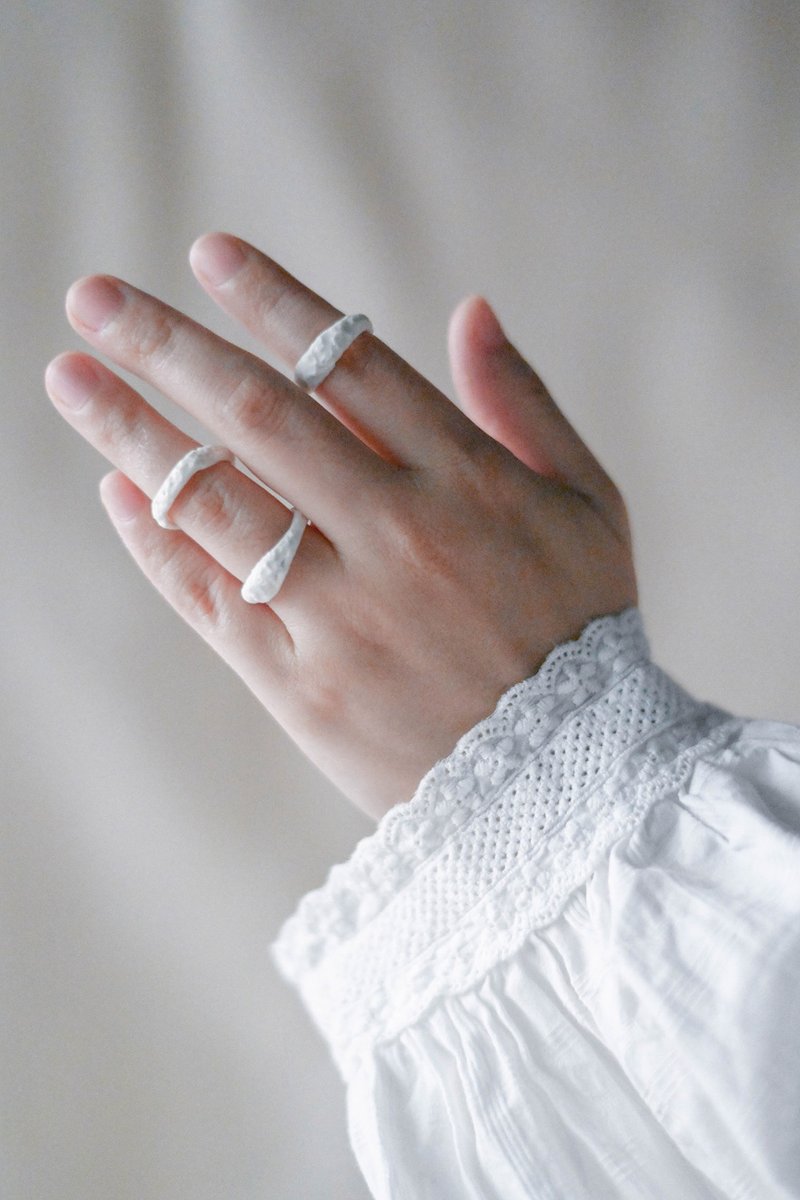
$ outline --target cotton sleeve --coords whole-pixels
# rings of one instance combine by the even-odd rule
[[[578,638],[556,648],[534,676],[517,685],[424,777],[412,799],[391,809],[345,863],[332,867],[324,886],[304,897],[270,950],[328,1044],[345,1084],[351,1145],[370,1189],[378,1200],[783,1200],[800,1195],[800,730],[785,723],[740,718],[694,699],[652,661],[638,608],[592,621]]]

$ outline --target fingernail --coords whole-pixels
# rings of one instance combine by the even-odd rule
[[[485,299],[481,298],[482,302],[481,307],[482,314],[479,322],[477,331],[480,342],[487,351],[496,351],[507,344],[507,337],[493,309]]]
[[[51,397],[67,408],[76,411],[82,409],[93,393],[97,390],[100,380],[91,360],[83,358],[59,358],[48,364],[45,375],[45,385]]]
[[[109,323],[122,306],[124,299],[123,291],[115,284],[103,277],[88,277],[78,281],[71,286],[67,295],[67,309],[79,322],[92,331],[99,332]]]
[[[147,498],[126,476],[114,470],[100,480],[100,492],[102,501],[112,519],[118,522],[127,522],[133,519],[144,507],[147,503]]]
[[[246,260],[246,255],[240,244],[233,238],[222,236],[205,236],[193,244],[190,253],[190,261],[193,268],[204,278],[214,286],[220,286],[231,279],[243,266]]]

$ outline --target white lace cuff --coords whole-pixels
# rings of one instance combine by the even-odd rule
[[[537,674],[509,689],[491,714],[461,738],[452,753],[427,772],[412,799],[391,809],[356,847],[349,861],[333,867],[324,885],[303,898],[270,950],[283,977],[296,986],[346,1078],[354,1061],[375,1042],[394,1035],[420,1015],[437,996],[461,991],[518,948],[531,931],[553,919],[573,890],[585,881],[607,846],[639,821],[656,796],[677,784],[702,750],[724,740],[732,718],[717,708],[696,702],[651,661],[638,608],[592,621],[577,639],[554,648]]]

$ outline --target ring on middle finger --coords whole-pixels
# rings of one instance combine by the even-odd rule
[[[361,333],[374,331],[370,318],[363,314],[351,314],[341,318],[322,331],[312,342],[297,362],[294,372],[295,383],[306,390],[312,391],[318,387],[331,372],[340,358],[353,342]]]

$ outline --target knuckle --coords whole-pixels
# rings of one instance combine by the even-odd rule
[[[450,481],[480,476],[491,466],[493,442],[480,430],[469,422],[452,421],[445,437],[436,447],[433,459],[437,473],[442,477]]]
[[[174,319],[167,313],[156,311],[147,315],[135,331],[135,344],[137,355],[146,365],[150,371],[157,372],[168,362],[175,348],[176,330]]]
[[[111,450],[118,448],[134,434],[135,430],[136,418],[133,406],[122,399],[115,397],[110,402],[103,404],[100,414],[98,414],[97,441],[99,448]]]
[[[199,482],[193,494],[188,497],[188,502],[194,510],[198,521],[206,534],[215,539],[224,539],[229,534],[234,523],[233,497],[222,479],[212,473],[205,472],[205,477],[198,477]]]
[[[411,506],[405,506],[389,513],[386,518],[384,533],[390,557],[401,564],[408,570],[417,574],[443,573],[447,570],[446,533],[441,527],[434,529],[429,522]]]
[[[343,728],[348,722],[348,714],[350,703],[349,689],[342,682],[340,664],[332,662],[329,648],[312,635],[306,642],[302,655],[303,667],[290,672],[287,681],[287,700],[295,707],[295,719],[307,737],[320,738],[329,738],[332,730]]]
[[[263,286],[260,290],[258,301],[258,316],[261,323],[266,327],[269,323],[276,324],[282,320],[286,308],[290,305],[294,293],[296,297],[296,290],[290,287],[280,271],[276,276],[270,279],[269,286]]]
[[[211,634],[227,623],[227,615],[223,584],[220,577],[207,567],[188,569],[181,549],[177,547],[161,561],[159,587],[185,621],[202,634]]]
[[[226,612],[220,580],[213,577],[210,573],[206,572],[192,575],[182,580],[179,586],[179,611],[186,621],[198,631],[216,631],[226,624]]]
[[[306,729],[317,737],[342,723],[344,698],[341,687],[331,680],[327,680],[318,673],[313,686],[304,688],[305,712]]]
[[[437,463],[437,471],[445,486],[453,495],[461,495],[468,503],[475,504],[482,508],[493,507],[501,496],[516,489],[520,475],[517,462],[506,448],[484,436],[478,429],[467,434],[461,446],[455,446],[448,461]]]
[[[230,424],[246,433],[272,438],[279,432],[286,416],[286,403],[270,390],[269,386],[249,369],[245,369],[242,374],[224,394],[220,403],[220,417],[226,424]]]

